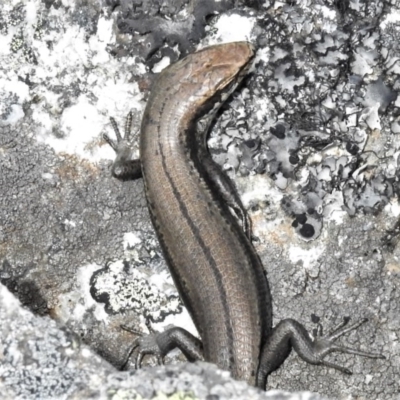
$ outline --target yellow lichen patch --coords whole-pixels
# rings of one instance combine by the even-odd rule
[[[199,399],[192,393],[187,393],[179,391],[171,395],[167,395],[163,393],[159,392],[158,392],[156,396],[151,399],[154,400],[194,400]]]
[[[97,170],[96,165],[88,161],[66,153],[61,153],[62,161],[61,165],[56,169],[56,173],[60,176],[60,178],[77,180],[87,175],[95,176],[98,172],[98,168]]]
[[[172,394],[166,394],[161,392],[157,392],[155,396],[150,399],[152,400],[197,400],[198,398],[192,392],[187,393],[180,391]],[[113,400],[144,400],[144,398],[140,395],[133,389],[119,389],[114,392],[110,398]]]
[[[258,213],[251,216],[253,230],[253,234],[260,239],[261,243],[253,243],[257,248],[263,246],[263,243],[272,243],[280,247],[284,247],[290,241],[296,240],[295,232],[292,227],[290,221],[286,220],[275,220],[272,224],[265,220],[265,215],[262,213]]]
[[[394,262],[386,264],[386,268],[389,272],[396,273],[400,273],[400,263],[392,263]]]
[[[356,282],[353,277],[348,277],[345,281],[346,285],[351,288],[357,286]]]

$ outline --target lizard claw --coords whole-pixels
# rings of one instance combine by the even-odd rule
[[[368,320],[366,318],[349,325],[350,318],[344,318],[342,322],[339,324],[327,334],[323,335],[322,325],[318,324],[315,334],[315,341],[311,340],[304,326],[295,320],[289,319],[283,320],[277,324],[262,351],[260,358],[259,368],[257,374],[257,387],[265,388],[267,377],[270,373],[278,368],[286,358],[292,347],[303,360],[314,365],[323,365],[340,371],[351,376],[352,372],[349,369],[332,362],[325,360],[325,357],[332,352],[338,352],[362,356],[377,359],[382,359],[386,358],[380,353],[368,352],[336,344],[335,341],[344,334],[356,329]]]
[[[124,325],[121,325],[121,328],[131,333],[141,335],[134,340],[128,351],[121,369],[125,370],[133,353],[137,350],[133,358],[134,358],[135,369],[141,368],[143,359],[145,355],[155,355],[157,359],[158,364],[160,365],[164,363],[164,356],[157,342],[157,337],[161,333],[154,331],[148,334],[144,334],[136,330],[129,328]]]
[[[134,340],[127,353],[122,369],[124,370],[134,352],[134,363],[136,369],[141,368],[142,362],[145,355],[154,355],[156,358],[159,365],[164,364],[164,356],[170,351],[175,348],[179,348],[189,361],[202,360],[204,359],[201,341],[190,333],[179,327],[172,327],[162,332],[155,331],[148,325],[150,334],[144,334],[135,330],[122,325],[121,327],[129,332],[139,335],[139,337]]]

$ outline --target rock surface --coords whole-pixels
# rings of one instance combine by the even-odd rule
[[[220,399],[289,400],[324,400],[321,396],[307,392],[293,394],[277,391],[266,394],[230,378],[228,373],[219,370],[210,363],[181,363],[164,367],[147,368],[137,371],[124,372],[118,371],[86,346],[73,334],[66,329],[62,329],[50,318],[36,316],[22,307],[19,302],[4,286],[0,284],[0,331],[1,335],[0,350],[0,396],[2,400],[23,399],[87,399],[92,398],[101,399],[169,399],[180,400],[209,399],[216,398]]]
[[[257,45],[257,58],[252,72],[222,110],[210,134],[209,151],[235,181],[252,219],[256,246],[268,274],[274,302],[274,321],[292,317],[305,324],[311,333],[319,321],[328,329],[349,315],[355,320],[366,317],[371,321],[341,340],[348,345],[386,354],[387,360],[370,360],[355,356],[331,355],[331,359],[353,370],[350,378],[332,370],[307,365],[293,354],[269,380],[268,388],[293,391],[308,390],[333,398],[367,398],[396,399],[399,393],[400,357],[400,291],[399,198],[400,100],[398,96],[400,65],[400,11],[394,2],[322,1],[313,0],[297,3],[245,1],[109,1],[35,0],[28,2],[2,0],[0,20],[0,281],[27,307],[38,316],[50,316],[67,328],[42,342],[44,368],[39,377],[55,381],[43,386],[54,393],[33,390],[39,363],[30,366],[31,399],[60,394],[72,382],[85,389],[93,376],[96,394],[103,377],[112,377],[122,389],[128,375],[139,382],[144,376],[166,376],[170,371],[179,376],[189,369],[191,378],[207,381],[208,367],[185,364],[131,374],[118,372],[93,355],[66,362],[77,337],[116,368],[120,367],[134,337],[119,328],[122,323],[146,331],[146,321],[159,330],[172,323],[196,332],[172,282],[149,219],[141,181],[119,183],[109,175],[113,153],[102,140],[102,133],[111,131],[108,118],[113,115],[121,125],[128,111],[133,110],[136,130],[154,77],[162,68],[191,51],[210,44],[246,39]],[[16,360],[0,356],[1,380],[16,361],[28,364],[33,351],[28,342],[22,341]],[[13,317],[2,324],[1,346],[17,328],[10,329]],[[13,397],[18,387],[18,380],[6,386]],[[51,359],[66,363],[68,368],[52,367]],[[184,359],[176,352],[166,363]],[[56,329],[53,322],[35,317],[39,320]],[[19,376],[18,367],[8,376]],[[37,328],[43,338],[45,328]]]

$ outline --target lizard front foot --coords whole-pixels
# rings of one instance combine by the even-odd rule
[[[121,180],[128,180],[140,178],[142,176],[140,160],[136,159],[132,159],[132,151],[133,153],[131,133],[132,117],[132,112],[129,112],[126,119],[124,137],[120,133],[118,126],[114,118],[110,117],[110,121],[116,136],[116,140],[112,139],[108,134],[104,133],[103,138],[112,148],[116,153],[116,158],[112,167],[112,172],[113,176]]]

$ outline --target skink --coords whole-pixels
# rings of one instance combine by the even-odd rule
[[[347,369],[323,359],[333,350],[375,358],[383,358],[381,354],[368,353],[336,345],[334,341],[340,336],[360,326],[365,320],[347,326],[347,319],[327,335],[312,341],[302,325],[291,319],[281,321],[273,330],[271,297],[263,266],[251,242],[251,230],[248,216],[232,183],[210,156],[206,144],[207,129],[199,130],[197,122],[202,117],[207,127],[221,105],[240,82],[248,70],[254,55],[253,47],[244,41],[213,46],[191,54],[165,69],[158,77],[152,89],[142,120],[140,139],[140,160],[133,160],[130,139],[131,118],[128,118],[123,139],[112,119],[117,141],[105,135],[105,139],[118,154],[112,169],[114,176],[124,179],[143,176],[147,201],[152,221],[169,268],[180,295],[192,318],[200,336],[200,340],[181,328],[174,328],[134,340],[128,356],[136,350],[136,364],[140,366],[144,354],[155,354],[161,363],[164,356],[174,347],[180,348],[189,360],[203,359],[231,372],[234,378],[265,388],[268,374],[279,367],[293,347],[302,358],[309,363],[329,366],[350,374]]]

